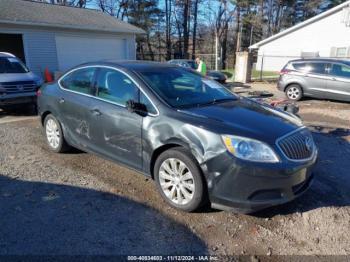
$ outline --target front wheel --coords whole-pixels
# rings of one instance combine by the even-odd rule
[[[286,95],[288,99],[294,101],[298,101],[302,98],[303,94],[302,88],[299,85],[293,84],[289,86],[288,86],[285,91]]]
[[[194,211],[200,208],[204,203],[207,197],[205,191],[204,181],[199,167],[191,153],[183,148],[175,148],[163,152],[158,158],[155,164],[155,180],[159,191],[161,195],[165,200],[168,203],[173,207],[188,212]]]

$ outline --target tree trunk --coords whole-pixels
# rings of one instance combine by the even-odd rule
[[[221,46],[222,50],[221,63],[221,69],[226,69],[227,50],[227,46],[228,32],[228,20],[225,24],[224,29],[222,42]]]
[[[146,38],[148,48],[150,57],[151,57],[151,60],[154,61],[155,59],[154,54],[150,40],[150,36],[149,33],[147,33]]]
[[[184,1],[183,24],[182,23],[183,31],[183,37],[184,45],[183,43],[184,51],[184,58],[188,59],[189,57],[188,51],[189,47],[189,10],[190,0],[186,0]]]
[[[171,0],[165,0],[165,4],[166,12],[165,10],[166,20],[166,60],[170,60],[171,58],[172,53],[171,46],[171,20],[170,22],[171,16]]]
[[[198,4],[199,0],[195,0],[194,9],[194,16],[193,27],[192,44],[192,59],[195,59],[196,53],[196,45],[197,29],[197,22]]]

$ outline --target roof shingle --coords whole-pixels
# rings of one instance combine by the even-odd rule
[[[144,34],[143,30],[137,27],[96,10],[71,7],[21,0],[0,0],[0,23],[31,25],[71,29],[99,31],[121,33],[127,33]]]

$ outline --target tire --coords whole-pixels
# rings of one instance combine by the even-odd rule
[[[172,207],[188,212],[192,212],[198,210],[204,204],[207,202],[207,193],[202,174],[197,162],[190,152],[184,148],[178,147],[176,148],[170,149],[162,153],[156,160],[154,170],[154,176],[158,190],[165,201]],[[175,170],[172,166],[173,164],[179,172],[171,173]]]
[[[293,85],[290,85],[286,88],[285,93],[288,99],[294,101],[299,101],[303,96],[303,91],[301,86],[296,84],[291,84]]]
[[[48,146],[51,151],[58,153],[62,153],[66,152],[71,149],[70,148],[64,137],[61,125],[57,119],[51,114],[47,115],[44,121],[44,125],[45,135]]]

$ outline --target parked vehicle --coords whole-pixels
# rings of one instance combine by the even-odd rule
[[[287,65],[281,71],[278,83],[278,89],[285,92],[288,99],[297,101],[304,97],[312,97],[324,99],[330,99],[346,101],[350,101],[350,60],[326,59],[301,59],[299,60],[293,60],[287,63]]]
[[[223,73],[219,71],[210,70],[207,72],[207,76],[212,79],[222,84],[225,84],[227,79],[226,75]]]
[[[194,60],[188,59],[172,59],[174,60],[169,60],[168,63],[175,65],[181,66],[187,68],[195,70],[197,69],[197,66]]]
[[[72,146],[107,158],[127,166],[154,179],[161,195],[171,206],[186,211],[194,211],[209,201],[214,208],[249,212],[290,201],[303,193],[309,186],[312,179],[312,167],[317,157],[317,149],[310,133],[297,117],[251,100],[235,95],[218,83],[186,69],[166,63],[132,62],[106,62],[85,64],[77,67],[64,74],[57,82],[43,85],[38,94],[38,107],[49,148],[55,152],[64,152]]]
[[[180,66],[194,70],[198,69],[197,68],[197,66],[194,60],[186,59],[172,59],[174,60],[169,60],[168,63]],[[208,71],[207,72],[207,77],[208,77],[222,84],[225,84],[227,79],[226,75],[220,71],[210,70]]]
[[[31,104],[36,105],[36,92],[43,82],[41,78],[36,75],[29,70],[20,59],[9,53],[0,52],[0,107],[6,107],[11,105],[24,104]]]

